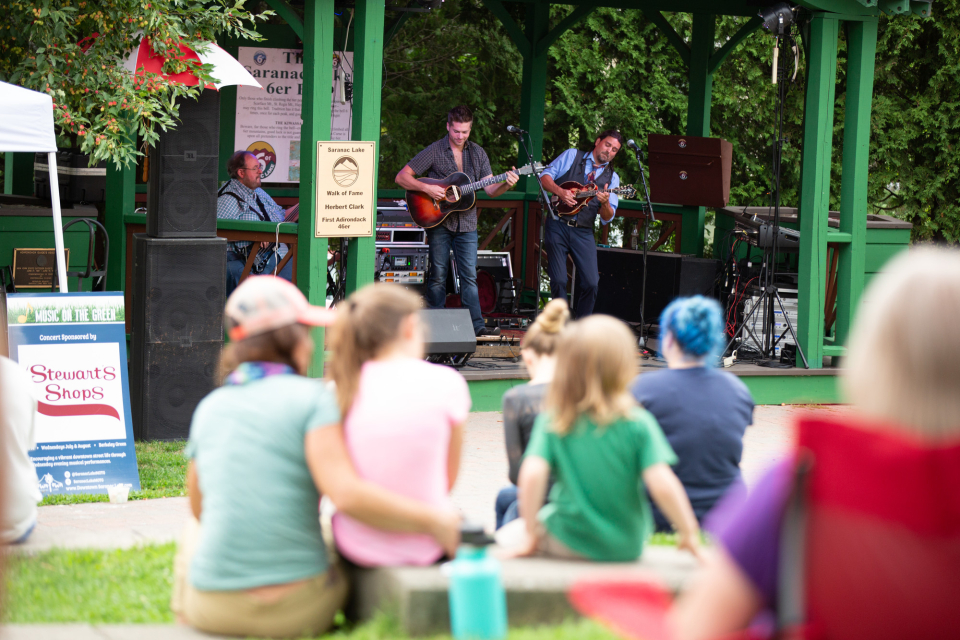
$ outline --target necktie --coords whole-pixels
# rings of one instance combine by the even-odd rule
[[[589,173],[586,178],[586,183],[584,184],[589,184],[593,183],[596,177],[596,171],[595,169]]]

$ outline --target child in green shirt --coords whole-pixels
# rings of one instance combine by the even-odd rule
[[[545,411],[537,419],[519,475],[519,507],[525,531],[517,550],[521,555],[538,554],[598,561],[634,561],[640,556],[644,541],[653,530],[653,521],[643,485],[680,534],[678,546],[699,554],[699,527],[682,485],[669,467],[678,460],[652,415],[637,405],[627,387],[637,374],[636,345],[631,331],[621,322],[609,316],[595,315],[569,325],[560,336],[556,373],[545,401]],[[552,471],[555,479],[548,505],[543,507],[547,483]]]

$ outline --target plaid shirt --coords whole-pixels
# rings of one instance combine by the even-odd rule
[[[284,208],[277,204],[262,188],[252,189],[242,184],[239,180],[232,179],[221,188],[217,203],[217,217],[222,219],[283,222],[285,214]],[[247,241],[228,242],[228,249],[244,256],[252,243]],[[285,244],[281,244],[279,250],[281,258],[285,255],[287,248]],[[263,209],[259,208],[262,203]]]
[[[427,147],[407,163],[416,175],[426,174],[428,178],[441,179],[459,171],[450,145],[449,136],[445,136]],[[467,175],[472,183],[492,174],[489,158],[481,146],[468,140],[465,145],[463,156],[463,173]],[[474,232],[477,228],[477,211],[475,207],[465,211],[452,213],[444,220],[443,225],[452,232]]]

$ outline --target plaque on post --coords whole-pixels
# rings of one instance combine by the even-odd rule
[[[12,267],[14,284],[17,289],[28,289],[51,288],[53,282],[56,265],[55,248],[14,248],[13,261]],[[65,257],[65,264],[69,265],[70,248],[64,249]]]
[[[316,180],[317,197],[316,206],[316,237],[372,237],[376,212],[376,189],[375,178],[377,162],[376,142],[348,141],[344,142],[317,142]]]

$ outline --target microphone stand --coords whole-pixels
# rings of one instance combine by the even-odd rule
[[[642,348],[646,349],[647,343],[647,333],[646,329],[647,321],[647,317],[645,313],[645,299],[647,284],[647,277],[648,269],[647,265],[648,235],[649,222],[656,220],[643,167],[641,153],[639,148],[635,148],[635,155],[638,165],[645,196],[646,209],[644,217],[643,252],[643,269],[641,303],[641,343]]]
[[[521,130],[515,134],[524,150],[538,185],[542,210],[538,250],[538,264],[534,321],[540,314],[540,299],[543,270],[543,261],[546,218],[548,214],[555,221],[559,219],[541,182],[541,171],[537,171],[533,158],[524,139],[524,133],[530,134]]]

